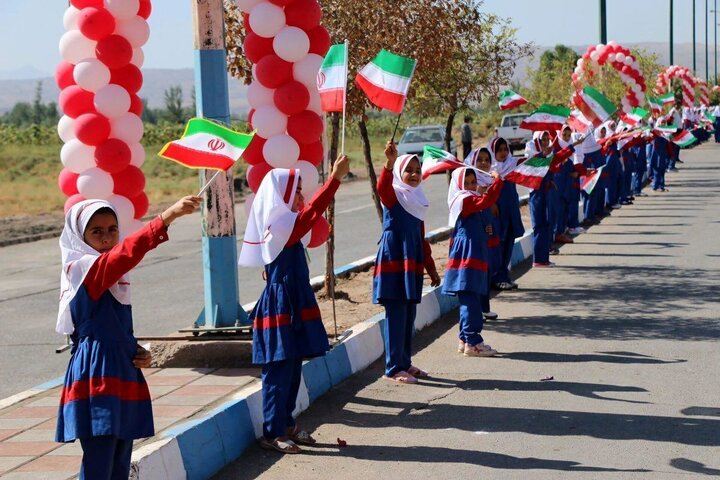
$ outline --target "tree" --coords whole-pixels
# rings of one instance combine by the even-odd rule
[[[184,123],[186,120],[186,112],[182,105],[183,95],[182,87],[178,85],[172,86],[165,90],[164,95],[165,114],[168,121],[172,123]]]
[[[529,69],[528,74],[532,86],[525,93],[528,100],[536,105],[546,103],[564,106],[568,104],[574,91],[571,80],[571,76],[576,66],[577,61],[581,56],[565,45],[558,45],[552,50],[546,50],[541,56],[537,69]]]

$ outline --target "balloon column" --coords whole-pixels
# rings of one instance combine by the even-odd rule
[[[655,89],[658,94],[663,94],[667,92],[672,80],[677,78],[682,82],[683,102],[683,107],[692,107],[695,100],[695,92],[696,80],[687,67],[672,65],[663,70],[658,76]]]
[[[702,105],[709,106],[709,86],[707,82],[697,77],[696,76],[695,81],[696,85],[697,83],[699,93],[698,98],[699,96],[699,103]]]
[[[273,168],[298,168],[301,173],[303,193],[308,198],[318,189],[318,166],[324,158],[322,136],[324,124],[317,85],[317,75],[324,57],[330,46],[330,38],[326,29],[320,25],[322,13],[317,0],[235,0],[242,13],[247,34],[243,47],[245,55],[253,65],[253,80],[248,89],[248,101],[251,107],[248,117],[250,124],[258,132],[242,156],[248,164],[247,181],[252,191],[256,192],[264,176]],[[313,230],[309,247],[317,247],[326,241],[328,228],[324,218]],[[250,208],[254,195],[246,200],[246,208]]]
[[[584,83],[592,83],[594,77],[598,75],[600,67],[609,64],[617,71],[626,88],[626,94],[621,101],[622,110],[629,113],[633,108],[642,106],[645,102],[646,83],[639,64],[628,49],[611,40],[607,45],[601,44],[590,46],[577,62],[577,66],[571,78],[576,89],[581,89]]]
[[[143,106],[138,94],[143,82],[141,67],[144,59],[142,47],[149,38],[148,18],[151,11],[151,0],[71,0],[63,19],[66,31],[58,43],[62,59],[56,69],[55,80],[61,90],[59,104],[64,114],[58,123],[58,133],[64,143],[60,155],[64,167],[58,178],[59,187],[68,198],[65,204],[65,211],[81,200],[93,198],[105,199],[114,205],[118,214],[121,229],[126,233],[139,227],[139,219],[148,211],[148,198],[144,192],[145,176],[140,169],[145,159],[145,153],[140,141],[143,135],[142,112]]]

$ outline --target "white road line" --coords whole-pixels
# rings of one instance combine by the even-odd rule
[[[336,215],[340,215],[348,213],[352,213],[358,211],[368,208],[372,207],[375,205],[371,203],[352,208],[336,212]]]

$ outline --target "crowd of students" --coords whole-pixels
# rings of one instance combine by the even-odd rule
[[[650,128],[628,136],[629,127],[608,122],[589,133],[576,132],[566,124],[557,132],[537,132],[526,147],[524,159],[512,156],[507,140],[494,137],[486,147],[469,151],[462,167],[453,171],[448,191],[448,224],[453,227],[442,292],[459,300],[458,352],[475,358],[498,353],[481,336],[485,319],[498,318],[489,305],[490,289],[505,290],[518,288],[508,274],[514,243],[524,232],[516,184],[503,179],[527,158],[552,156],[550,167],[538,188],[531,190],[529,203],[533,229],[533,266],[552,267],[553,243],[572,243],[572,236],[584,232],[577,214],[581,195],[587,228],[609,211],[632,203],[649,179],[654,191],[666,191],[665,170],[673,171],[679,161],[679,149],[657,127],[681,123],[702,142],[710,137],[703,110],[673,109],[668,116],[650,119]],[[56,331],[72,336],[72,354],[61,397],[56,437],[59,442],[79,440],[84,450],[80,478],[95,479],[127,478],[133,439],[154,435],[149,389],[139,368],[150,366],[150,353],[139,347],[133,333],[128,274],[146,253],[168,239],[167,228],[174,220],[195,210],[202,199],[187,196],[136,232],[121,240],[115,208],[104,200],[89,200],[76,204],[67,213],[60,243],[62,256],[61,295]],[[268,173],[259,187],[249,215],[239,259],[241,266],[263,266],[266,286],[249,317],[253,322],[253,362],[262,367],[263,433],[260,446],[286,453],[300,453],[300,445],[314,445],[316,439],[296,425],[292,415],[301,380],[302,359],[324,355],[330,347],[310,281],[304,246],[312,228],[328,206],[349,169],[348,159],[342,155],[335,163],[328,182],[306,204],[299,170],[275,169]],[[425,272],[434,287],[441,283],[423,225],[430,204],[422,191],[421,160],[415,155],[399,155],[393,142],[386,143],[386,162],[378,179],[378,191],[383,207],[383,225],[372,282],[372,302],[384,306],[385,379],[409,385],[430,374],[412,362],[412,335]],[[581,192],[581,181],[601,171],[594,189]]]

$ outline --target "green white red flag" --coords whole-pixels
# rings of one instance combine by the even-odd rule
[[[574,103],[583,114],[596,128],[599,127],[613,115],[617,109],[615,105],[606,98],[601,92],[590,86],[586,86],[580,91],[576,92],[572,99]]]
[[[662,102],[658,99],[654,97],[648,95],[646,98],[647,98],[648,104],[650,107],[651,111],[656,112],[662,112],[663,108],[663,106]]]
[[[189,168],[198,169],[228,170],[238,160],[253,138],[254,134],[241,134],[217,123],[201,118],[193,118],[188,123],[182,137],[178,140],[167,143],[157,155],[176,162]]]
[[[676,133],[679,127],[675,125],[662,125],[660,126],[656,126],[655,125],[654,130],[664,136],[668,137],[668,136]]]
[[[604,166],[602,166],[596,170],[593,174],[585,177],[585,179],[581,185],[581,189],[587,193],[587,194],[591,194],[597,184]]]
[[[658,100],[664,105],[671,105],[675,103],[675,97],[673,92],[669,92],[659,97]]]
[[[585,134],[589,129],[593,125],[578,109],[573,109],[567,120],[568,125],[577,132]]]
[[[636,107],[629,113],[622,116],[622,121],[631,128],[634,128],[649,115],[648,111],[638,107]]]
[[[422,178],[425,179],[433,174],[456,169],[465,165],[449,152],[443,150],[429,145],[425,145],[423,153],[421,171],[422,169]]]
[[[321,109],[326,112],[343,112],[346,95],[347,83],[348,58],[347,43],[342,43],[331,46],[321,65],[317,80],[318,91],[321,99]]]
[[[416,60],[396,55],[383,49],[369,64],[362,68],[356,77],[355,82],[373,104],[382,109],[386,109],[398,114],[402,112],[411,80],[415,70]]]
[[[672,142],[681,147],[687,147],[693,144],[697,139],[689,130],[684,130],[679,133],[673,136],[671,139]]]
[[[512,90],[506,90],[501,93],[499,101],[499,106],[500,110],[507,110],[519,107],[528,103],[526,99]]]
[[[519,127],[525,129],[534,131],[559,130],[567,120],[570,113],[570,109],[564,107],[560,107],[547,104],[543,104],[529,116],[524,119]]]
[[[516,167],[513,171],[506,175],[505,179],[516,184],[522,185],[530,189],[536,190],[539,189],[543,179],[548,172],[553,158],[552,154],[550,157],[537,156],[527,160]]]

